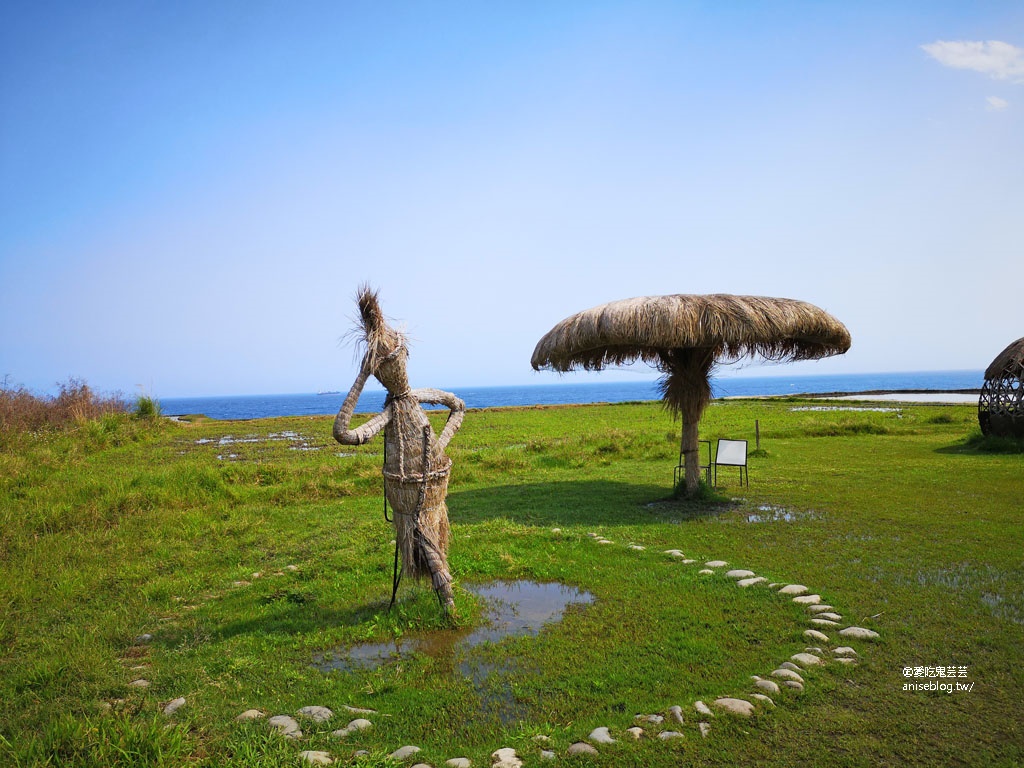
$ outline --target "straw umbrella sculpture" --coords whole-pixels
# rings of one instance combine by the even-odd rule
[[[360,330],[366,349],[358,375],[336,417],[333,428],[333,437],[344,445],[364,444],[384,430],[384,462],[385,518],[390,503],[396,534],[395,569],[391,601],[393,605],[402,574],[417,579],[429,577],[445,613],[454,613],[452,579],[447,562],[449,523],[445,501],[451,462],[444,449],[463,422],[465,403],[452,393],[434,389],[411,389],[406,370],[408,352],[405,337],[385,322],[375,291],[363,286],[357,298],[361,319]],[[349,427],[355,407],[366,381],[373,374],[388,392],[383,410],[354,430]],[[440,404],[451,410],[440,436],[436,436],[420,403]]]
[[[982,432],[986,435],[1009,437],[1024,437],[1024,336],[1011,344],[999,354],[985,371],[985,381],[980,393],[978,418]]]
[[[711,396],[709,377],[716,364],[756,356],[775,361],[793,361],[815,359],[847,352],[852,342],[845,326],[828,313],[811,304],[791,299],[725,295],[675,295],[630,298],[612,302],[580,312],[558,323],[537,344],[531,360],[534,370],[549,369],[563,373],[578,368],[596,370],[640,360],[652,364],[665,374],[660,383],[665,407],[676,417],[682,416],[681,450],[684,457],[686,493],[692,494],[699,488],[698,421]]]

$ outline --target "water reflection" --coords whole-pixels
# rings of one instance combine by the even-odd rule
[[[479,596],[484,602],[484,625],[473,629],[437,631],[417,636],[379,643],[366,643],[314,656],[314,666],[324,672],[337,671],[372,670],[389,663],[419,655],[433,659],[435,669],[442,674],[457,672],[480,686],[491,672],[495,671],[495,665],[474,661],[469,651],[485,643],[498,642],[506,638],[535,635],[547,624],[559,620],[570,605],[584,605],[593,602],[593,596],[574,587],[558,583],[540,583],[528,581],[514,581],[465,586],[467,590]]]

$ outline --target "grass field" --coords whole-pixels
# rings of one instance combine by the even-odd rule
[[[736,472],[720,472],[718,493],[694,502],[670,498],[679,427],[654,403],[472,411],[448,450],[455,462],[448,501],[453,532],[450,563],[458,585],[504,580],[560,581],[595,596],[536,637],[515,638],[482,648],[471,663],[490,672],[482,682],[452,670],[451,659],[415,655],[375,669],[322,673],[312,663],[319,654],[367,642],[466,631],[479,622],[483,607],[470,591],[457,588],[458,626],[446,626],[428,589],[405,583],[390,614],[392,531],[381,510],[380,442],[345,449],[331,441],[331,417],[153,424],[114,414],[67,433],[46,432],[10,440],[0,453],[0,765],[299,766],[301,750],[325,750],[345,764],[362,748],[357,765],[388,765],[387,753],[409,743],[423,748],[414,759],[437,767],[456,756],[486,767],[495,749],[513,746],[529,766],[539,764],[542,746],[565,765],[736,766],[1021,765],[1024,755],[1024,452],[978,439],[974,407],[888,404],[881,410],[807,410],[808,400],[716,401],[705,414],[701,438],[753,438],[759,421],[763,453],[751,459],[749,488],[738,486]],[[860,663],[807,670],[805,691],[781,693],[749,719],[717,715],[702,739],[692,702],[753,693],[752,682],[807,646],[808,611],[763,584],[741,589],[730,579],[697,573],[708,559],[721,559],[775,582],[807,584],[850,623],[880,632],[875,642],[852,641]],[[330,707],[336,714],[327,724],[301,719],[302,740],[283,739],[263,721],[236,722],[244,709],[292,715],[307,704]],[[963,692],[905,690],[905,667],[966,667]],[[680,730],[682,739],[633,741],[625,732],[639,713],[665,713],[673,704],[683,707],[685,723],[644,728]],[[619,740],[594,758],[566,756],[567,747],[603,725]],[[373,727],[341,739],[329,735],[355,717],[343,705],[373,709]],[[187,703],[169,717],[161,706],[180,696]],[[679,548],[697,565],[662,554]]]

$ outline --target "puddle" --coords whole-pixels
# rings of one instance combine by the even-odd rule
[[[763,505],[758,507],[757,512],[745,514],[745,520],[749,523],[780,522],[791,522],[801,520],[819,519],[820,515],[813,511],[803,511],[799,512],[783,508],[770,505]]]
[[[547,625],[559,621],[569,606],[591,604],[594,598],[591,594],[560,583],[541,583],[526,581],[466,585],[467,590],[479,596],[484,602],[484,625],[473,629],[437,632],[380,643],[366,643],[313,656],[314,667],[323,672],[352,672],[358,670],[371,670],[415,656],[427,656],[434,660],[434,673],[445,675],[458,674],[470,680],[484,699],[485,706],[498,714],[503,721],[514,719],[513,698],[510,689],[497,699],[483,694],[484,683],[492,672],[505,672],[514,670],[514,660],[508,659],[500,664],[486,663],[474,658],[473,649],[485,643],[496,643],[509,637],[535,636]]]
[[[219,438],[199,438],[193,442],[197,445],[205,445],[228,446],[240,444],[253,444],[265,442],[273,442],[288,441],[293,444],[289,446],[289,450],[300,451],[314,451],[319,450],[319,446],[309,444],[309,439],[293,431],[271,432],[265,437],[250,435],[239,437],[232,435],[225,435]],[[238,458],[238,454],[231,453],[229,454],[220,454],[216,457],[220,460],[230,460]]]
[[[506,638],[537,634],[545,625],[559,620],[568,606],[594,602],[592,595],[562,583],[510,582],[495,582],[483,585],[469,585],[464,588],[484,599],[484,626],[469,630],[442,631],[381,643],[368,643],[317,655],[313,665],[322,671],[352,671],[358,669],[374,669],[384,664],[418,655],[424,655],[451,665],[440,665],[472,677],[466,652],[486,642],[498,642]]]

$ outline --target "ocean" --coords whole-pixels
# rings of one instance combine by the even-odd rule
[[[934,391],[979,390],[984,380],[983,371],[933,371],[923,372],[794,376],[712,378],[712,391],[715,398],[732,397],[882,391]],[[516,386],[454,387],[450,390],[465,401],[468,408],[619,402],[658,400],[660,396],[655,380],[617,382],[554,383]],[[309,415],[334,415],[341,406],[346,393],[253,395],[182,398],[158,398],[164,415],[203,414],[210,418],[226,420]],[[366,413],[381,410],[386,393],[382,390],[363,391],[355,412]]]

